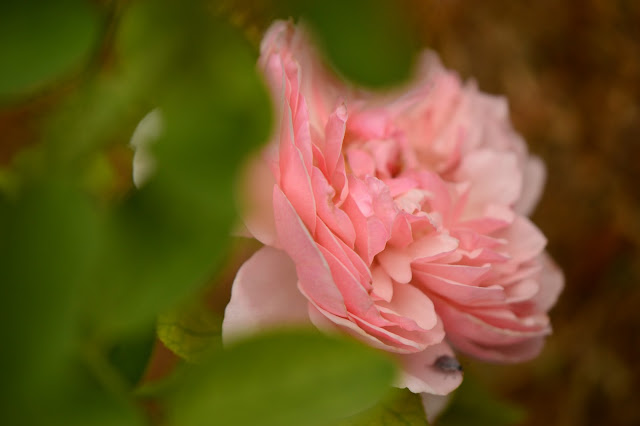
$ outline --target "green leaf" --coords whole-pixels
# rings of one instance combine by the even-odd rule
[[[2,63],[0,70],[0,98],[21,94],[41,87],[60,77],[87,60],[96,44],[100,27],[100,21],[96,8],[87,0],[64,0],[50,1],[28,0],[5,0],[0,3],[0,56]]]
[[[150,180],[115,209],[109,223],[110,240],[100,277],[103,290],[91,305],[96,320],[111,332],[131,330],[144,324],[159,313],[184,300],[207,281],[225,258],[231,226],[236,217],[234,187],[237,171],[248,152],[267,139],[270,120],[270,103],[263,84],[256,73],[254,52],[236,31],[211,17],[199,2],[188,3],[140,1],[128,11],[119,40],[128,87],[134,87],[133,82],[140,81],[143,93],[158,106],[163,122],[163,133],[150,149],[157,163],[156,173]]]
[[[122,338],[110,348],[108,355],[109,360],[131,387],[135,386],[141,379],[145,371],[153,349],[156,340],[155,328],[151,327],[147,330],[143,330],[143,332]]]
[[[412,393],[406,389],[401,389],[393,388],[389,394],[381,403],[366,411],[336,424],[336,426],[427,426],[428,424],[421,400],[420,395]]]
[[[502,400],[485,387],[467,372],[462,384],[453,394],[451,402],[445,411],[438,419],[438,426],[465,426],[471,424],[481,426],[507,426],[521,424],[526,417],[526,413],[522,408]]]
[[[192,362],[199,362],[204,360],[216,350],[221,348],[221,327],[222,321],[202,303],[193,302],[162,314],[158,317],[157,332],[158,338],[166,347],[185,360]]]
[[[169,397],[168,404],[171,424],[185,426],[202,426],[216,424],[232,426],[254,425],[269,426],[300,426],[325,425],[371,406],[383,397],[395,376],[394,364],[383,354],[352,340],[330,338],[315,332],[290,331],[262,335],[240,343],[224,351],[218,352],[206,365],[189,372]]]
[[[26,182],[14,198],[0,200],[0,281],[2,288],[0,299],[0,340],[2,344],[0,363],[3,369],[3,379],[0,383],[3,407],[3,415],[11,419],[23,419],[36,414],[31,412],[34,406],[44,405],[51,395],[64,394],[54,384],[63,383],[59,373],[67,368],[79,346],[84,325],[81,321],[81,307],[84,296],[92,290],[90,277],[96,262],[101,239],[99,216],[92,204],[70,181],[49,175],[47,182]],[[56,404],[52,404],[49,425],[57,421]]]
[[[313,28],[319,42],[335,66],[348,78],[365,85],[375,87],[382,87],[400,83],[409,77],[416,50],[416,44],[407,26],[407,20],[395,3],[387,0],[352,0],[348,1],[330,0],[322,1],[290,2],[291,7],[299,13]]]
[[[2,295],[0,299],[0,339],[3,348],[0,352],[0,363],[7,372],[0,386],[13,385],[12,394],[38,387],[68,359],[78,339],[79,329],[78,322],[82,298],[88,291],[89,276],[95,264],[101,237],[98,216],[91,203],[70,182],[50,176],[48,182],[30,183],[13,200],[0,200],[0,247]]]
[[[22,424],[31,426],[36,425],[59,426],[140,426],[144,424],[142,414],[127,396],[105,386],[86,365],[74,359],[65,369],[61,370],[58,379],[44,387],[43,398],[37,402],[38,409],[32,412],[29,421]]]

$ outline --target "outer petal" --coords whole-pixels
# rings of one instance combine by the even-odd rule
[[[538,305],[538,308],[543,311],[548,311],[556,302],[564,286],[564,276],[562,272],[547,253],[545,251],[541,256],[541,261],[543,268],[540,274],[540,283],[541,289],[534,299]]]
[[[485,346],[466,339],[460,339],[456,336],[450,336],[451,343],[458,349],[473,356],[478,359],[490,362],[509,363],[515,363],[528,361],[538,356],[542,349],[544,344],[544,337],[533,338],[516,344],[500,346]]]
[[[441,356],[455,356],[449,345],[445,342],[430,346],[422,352],[411,354],[400,355],[399,358],[404,368],[403,374],[398,386],[407,388],[414,393],[429,393],[439,395],[446,395],[458,387],[462,381],[463,376],[462,372],[454,371],[443,371],[439,369],[434,365],[437,358]]]
[[[239,203],[244,205],[244,213],[243,217],[245,225],[250,234],[265,245],[277,246],[277,240],[273,208],[273,188],[276,182],[267,162],[263,156],[257,156],[249,160],[246,168],[245,179],[241,183],[240,198]]]
[[[522,175],[515,154],[510,152],[496,152],[485,150],[476,150],[465,157],[456,173],[456,180],[471,183],[465,213],[462,219],[466,219],[481,216],[485,213],[486,208],[492,204],[511,206],[518,200],[522,189]]]
[[[532,213],[541,196],[546,178],[546,172],[545,165],[539,157],[531,156],[526,163],[524,168],[522,192],[513,209],[518,213],[527,216],[528,216]]]
[[[428,393],[421,393],[422,404],[427,418],[428,423],[433,423],[442,411],[446,408],[450,401],[450,395],[436,395]]]
[[[269,247],[263,247],[241,266],[233,283],[231,299],[226,308],[222,328],[222,335],[225,343],[241,336],[276,326],[311,324],[309,319],[306,299],[297,288],[297,277],[294,264],[285,252]]]

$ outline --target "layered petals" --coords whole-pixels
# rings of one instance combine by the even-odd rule
[[[398,385],[417,393],[445,395],[461,384],[462,372],[456,368],[453,347],[481,359],[503,362],[521,361],[537,355],[551,329],[547,314],[563,287],[563,275],[544,252],[546,239],[527,217],[540,196],[545,174],[543,163],[528,154],[524,141],[510,126],[506,100],[480,93],[473,82],[464,84],[457,75],[445,69],[431,52],[422,56],[415,83],[401,92],[371,93],[342,84],[320,60],[303,31],[286,22],[277,22],[268,30],[262,44],[259,66],[273,95],[279,120],[270,143],[249,167],[245,223],[250,233],[266,245],[238,271],[223,330],[226,335],[291,322],[310,322],[324,331],[350,334],[372,346],[393,353],[404,368]],[[444,400],[425,398],[425,405],[442,405]]]

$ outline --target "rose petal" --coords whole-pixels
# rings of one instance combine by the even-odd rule
[[[437,418],[444,410],[448,405],[451,399],[451,394],[445,395],[438,395],[427,393],[420,393],[422,403],[427,419],[430,424],[434,422]]]
[[[293,260],[295,264],[300,286],[306,295],[321,307],[331,313],[340,316],[346,316],[346,309],[343,298],[336,286],[327,263],[307,229],[293,207],[280,188],[276,186],[273,193],[276,227],[279,240],[283,248]]]
[[[312,234],[315,232],[316,210],[310,174],[310,170],[305,167],[303,156],[295,143],[296,136],[294,132],[290,106],[285,106],[283,115],[280,136],[279,164],[280,170],[280,186],[299,216]]]
[[[230,301],[226,308],[222,328],[222,336],[225,343],[242,336],[277,326],[310,324],[307,308],[307,301],[297,288],[297,276],[294,263],[285,252],[269,247],[263,247],[242,265],[237,274],[234,281]]]
[[[436,359],[442,356],[448,356],[455,357],[454,353],[450,347],[445,341],[440,343],[430,346],[421,352],[410,354],[400,355],[399,358],[403,368],[403,373],[398,386],[407,388],[414,393],[428,393],[438,395],[445,395],[449,393],[459,386],[462,381],[462,372],[456,371],[443,371],[435,366]]]
[[[520,196],[522,185],[522,175],[519,169],[516,155],[512,153],[483,150],[477,150],[464,157],[456,173],[456,180],[470,182],[471,185],[463,219],[468,219],[482,215],[486,207],[491,204],[504,205],[509,206],[514,204]]]
[[[251,235],[259,241],[266,245],[277,246],[277,239],[275,227],[275,222],[273,210],[273,188],[276,182],[267,162],[262,156],[256,156],[249,160],[246,168],[245,179],[241,184],[240,196],[243,197],[238,201],[245,206],[244,210],[244,223]]]
[[[431,330],[436,324],[438,320],[433,303],[428,296],[414,286],[395,283],[393,285],[393,296],[390,302],[378,302],[378,306],[383,306],[402,316],[409,318],[416,322],[419,326],[425,330]]]
[[[546,169],[544,164],[540,158],[536,156],[530,156],[525,165],[523,179],[522,191],[519,198],[513,207],[515,211],[525,216],[530,216],[541,197],[546,178]]]
[[[544,345],[544,337],[537,337],[520,342],[508,345],[482,345],[467,339],[452,336],[448,338],[456,348],[478,359],[491,362],[510,363],[516,363],[530,360],[538,356]]]
[[[564,276],[562,272],[553,261],[546,253],[543,253],[541,257],[543,269],[542,270],[539,278],[540,286],[540,290],[534,299],[538,307],[542,311],[548,311],[556,302],[564,286]]]

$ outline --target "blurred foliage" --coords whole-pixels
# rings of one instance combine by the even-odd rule
[[[404,426],[408,425],[415,426],[428,426],[420,395],[412,393],[406,389],[393,389],[386,397],[383,401],[371,408],[354,416],[348,418],[337,423],[336,426]]]
[[[347,1],[333,0],[311,1],[293,1],[287,2],[288,12],[300,17],[311,26],[321,47],[325,49],[328,58],[344,76],[358,83],[373,87],[382,87],[400,83],[409,77],[414,57],[417,52],[417,45],[408,25],[405,10],[399,8],[392,2],[385,0],[353,0]]]
[[[362,409],[384,396],[396,374],[396,369],[384,354],[353,340],[329,338],[316,331],[292,332],[293,331],[267,334],[232,345],[226,350],[216,352],[208,362],[184,375],[171,391],[169,404],[170,418],[177,424],[188,426],[208,425],[212,422],[231,425],[323,425]]]
[[[0,101],[7,97],[14,97],[44,87],[87,61],[96,46],[101,27],[101,20],[96,7],[85,0],[61,0],[53,2],[33,0],[6,0],[0,3],[0,55],[3,65],[0,69]]]
[[[212,312],[201,300],[197,300],[190,303],[160,314],[158,318],[157,327],[158,339],[169,349],[181,358],[191,362],[201,361],[213,352],[219,349],[222,344],[221,336],[222,324],[222,319]]]

